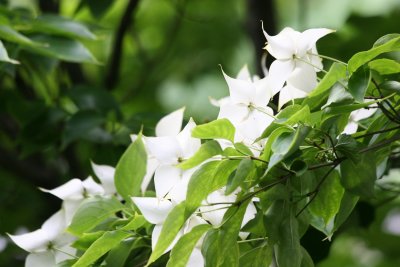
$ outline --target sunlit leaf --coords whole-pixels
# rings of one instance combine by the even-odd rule
[[[204,234],[207,231],[212,227],[208,224],[204,224],[200,225],[194,227],[190,232],[182,236],[178,241],[174,247],[171,252],[169,261],[168,262],[167,267],[185,267],[194,248],[199,240]]]
[[[192,136],[196,138],[207,139],[225,139],[230,141],[233,142],[235,133],[235,128],[232,124],[228,119],[220,119],[201,125],[195,127],[192,132]]]
[[[116,167],[115,174],[115,184],[117,191],[126,201],[130,201],[131,197],[140,195],[141,189],[141,185],[146,172],[147,158],[147,154],[140,133],[136,140],[132,143],[129,146],[120,159]]]
[[[400,36],[396,36],[398,37],[393,38],[386,42],[377,43],[380,45],[375,46],[369,50],[357,53],[353,56],[350,59],[348,63],[348,71],[352,73],[352,72],[356,71],[359,67],[383,53],[389,52],[392,51],[399,51],[400,49]]]
[[[178,165],[179,168],[185,169],[189,169],[194,167],[198,165],[207,159],[211,158],[212,156],[217,155],[222,153],[222,150],[218,142],[212,140],[202,144],[199,150],[190,158],[183,162]]]
[[[104,220],[110,217],[114,216],[115,213],[125,208],[116,198],[109,198],[93,197],[95,198],[90,198],[84,201],[77,210],[69,227],[68,226],[68,231],[73,234],[78,236],[92,229]]]
[[[90,246],[73,266],[74,267],[84,267],[89,266],[102,256],[119,244],[125,239],[131,235],[131,233],[126,231],[118,230],[110,231],[106,232]]]

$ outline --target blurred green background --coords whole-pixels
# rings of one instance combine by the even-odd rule
[[[91,174],[90,161],[100,164],[114,165],[130,141],[129,134],[139,132],[142,126],[145,134],[153,135],[155,124],[163,115],[186,105],[186,119],[193,117],[198,124],[216,118],[218,109],[209,104],[209,97],[218,98],[229,94],[219,66],[233,77],[245,63],[254,74],[261,74],[261,57],[265,40],[261,28],[261,19],[268,33],[275,34],[288,25],[300,31],[312,27],[326,27],[337,29],[336,33],[323,38],[318,43],[319,53],[346,61],[355,52],[367,49],[382,35],[399,31],[400,0],[270,0],[232,0],[228,1],[202,0],[8,0],[0,0],[0,39],[4,47],[0,47],[0,208],[0,266],[23,266],[25,253],[8,241],[6,233],[19,233],[36,229],[53,213],[60,208],[61,201],[40,191],[36,187],[53,188],[75,177],[83,179]],[[322,241],[324,235],[310,229],[302,241],[320,267],[337,266],[400,266],[400,205],[396,192],[386,201],[362,200],[338,237],[330,241]],[[399,179],[399,172],[391,172],[391,179]],[[10,63],[10,59],[18,60],[19,64]],[[397,223],[397,228],[387,225]]]

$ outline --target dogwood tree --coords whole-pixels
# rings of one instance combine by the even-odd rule
[[[191,119],[184,123],[183,108],[163,117],[156,126],[155,137],[132,134],[132,142],[115,167],[92,164],[98,182],[90,177],[84,181],[74,179],[55,189],[42,189],[64,200],[61,209],[38,230],[31,233],[9,237],[20,247],[31,253],[26,260],[26,266],[133,266],[157,266],[167,261],[167,266],[269,266],[275,263],[278,267],[314,266],[308,251],[301,246],[300,240],[308,228],[312,227],[324,233],[329,240],[346,220],[360,199],[375,197],[391,186],[390,181],[385,185],[385,176],[390,166],[388,162],[392,154],[399,152],[400,128],[400,78],[400,64],[392,52],[400,50],[400,34],[389,34],[377,40],[371,49],[356,54],[346,63],[317,53],[316,41],[334,31],[327,29],[312,29],[301,32],[286,28],[274,37],[265,32],[267,52],[276,59],[264,77],[252,77],[245,66],[234,79],[223,71],[229,90],[229,97],[211,101],[220,108],[218,119],[198,125]],[[323,67],[322,59],[331,61],[329,70]],[[279,92],[279,105],[274,105],[271,100]],[[154,184],[155,191],[148,190],[150,184]]]

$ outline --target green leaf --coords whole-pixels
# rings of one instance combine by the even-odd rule
[[[188,169],[192,168],[196,166],[215,155],[221,154],[222,150],[218,142],[214,140],[211,140],[202,144],[199,150],[190,158],[183,162],[178,165],[178,167],[185,170]]]
[[[225,139],[230,141],[233,143],[235,132],[235,128],[232,124],[228,119],[219,119],[208,123],[197,126],[192,130],[192,136],[196,138],[207,139]]]
[[[261,156],[261,158],[265,160],[269,160],[272,150],[271,149],[274,142],[281,134],[288,133],[292,133],[293,131],[292,129],[286,126],[280,126],[280,127],[274,130],[273,131],[268,137],[267,141],[264,148],[263,153]]]
[[[345,191],[342,197],[340,204],[340,208],[335,218],[333,231],[335,231],[344,223],[351,213],[356,205],[359,199],[359,196],[357,196],[347,191]]]
[[[253,154],[249,147],[244,144],[241,142],[236,142],[238,143],[234,143],[234,146],[237,151],[242,154],[245,155],[253,156]]]
[[[201,224],[203,225],[198,225],[193,228],[190,232],[182,236],[178,241],[171,251],[170,258],[168,262],[167,267],[185,267],[193,250],[196,245],[198,241],[204,234],[207,231],[212,227],[207,224]]]
[[[392,40],[393,39],[400,37],[400,34],[398,33],[394,33],[390,34],[387,34],[381,37],[376,41],[375,42],[373,45],[373,47],[377,47],[382,45]]]
[[[346,78],[346,66],[342,64],[337,63],[333,63],[327,74],[323,78],[318,84],[316,88],[312,91],[309,94],[303,101],[303,106],[308,105],[311,110],[319,109],[329,96],[329,89],[337,82]]]
[[[301,247],[302,257],[301,267],[314,267],[314,263],[311,257],[307,251],[304,247]]]
[[[302,260],[302,252],[300,242],[300,237],[298,231],[298,223],[296,218],[291,214],[286,217],[280,225],[280,233],[279,243],[276,247],[275,252],[277,263],[279,267],[300,267]]]
[[[146,266],[152,263],[160,257],[167,249],[176,237],[179,231],[182,227],[188,217],[185,215],[186,205],[185,200],[172,209],[164,222],[158,241],[150,257]]]
[[[394,60],[383,58],[381,59],[377,59],[372,61],[368,63],[369,68],[378,72],[382,75],[386,75],[390,74],[399,73],[400,71],[400,63]]]
[[[26,48],[27,50],[38,53],[42,55],[50,57],[69,62],[100,64],[96,59],[86,47],[79,41],[66,38],[62,37],[48,36],[41,35],[39,36],[35,36],[31,38],[33,41],[47,44],[47,47],[39,46]]]
[[[228,209],[224,216],[222,226],[218,230],[214,231],[210,231],[206,236],[204,243],[202,252],[205,257],[206,262],[206,266],[237,266],[239,260],[237,254],[232,252],[237,248],[237,240],[240,229],[245,212],[250,201],[246,201],[239,206],[233,206]]]
[[[271,149],[273,152],[270,159],[268,166],[268,170],[269,170],[280,162],[284,159],[288,157],[296,151],[304,140],[308,134],[310,132],[311,128],[307,126],[299,125],[296,131],[291,133],[287,133],[285,132],[278,136],[278,137],[273,143]]]
[[[187,213],[192,213],[199,207],[201,203],[209,194],[217,189],[212,187],[213,182],[215,173],[217,171],[217,167],[222,163],[218,161],[210,161],[201,166],[199,169],[194,172],[189,182],[187,192],[186,205],[187,209]]]
[[[399,51],[400,49],[400,36],[396,36],[398,37],[393,38],[386,42],[379,45],[375,46],[369,50],[357,53],[353,56],[350,59],[348,63],[348,70],[350,73],[354,72],[360,67],[366,63],[379,55],[383,53],[395,51]]]
[[[18,32],[12,28],[6,25],[0,25],[0,35],[1,39],[2,39],[25,46],[45,46],[45,44],[35,42],[30,39],[24,35]]]
[[[367,66],[365,66],[358,68],[350,77],[348,83],[348,87],[349,91],[355,100],[361,103],[364,101],[364,97],[369,84],[371,79],[371,75],[370,70]]]
[[[285,108],[285,109],[278,113],[277,118],[277,119],[266,128],[259,139],[260,140],[269,137],[272,133],[272,132],[278,128],[282,125],[287,125],[291,126],[296,124],[300,122],[305,123],[311,123],[311,117],[310,110],[308,106],[303,107],[299,105],[292,105]]]
[[[234,192],[245,180],[254,168],[255,167],[252,160],[253,159],[247,158],[241,160],[239,164],[235,174],[232,179],[228,180],[227,187],[226,185],[225,195],[228,195]]]
[[[388,90],[396,92],[399,92],[400,90],[400,82],[396,81],[385,81],[379,85],[380,88],[384,90]]]
[[[360,160],[360,156],[361,156],[358,152],[362,146],[362,144],[357,142],[352,136],[345,134],[343,134],[338,137],[338,141],[335,147],[336,150],[339,154],[339,156],[344,156],[348,158],[354,162],[355,164]]]
[[[280,238],[279,231],[280,233],[280,226],[284,218],[285,211],[285,207],[287,207],[286,201],[284,200],[280,200],[280,199],[273,202],[265,213],[263,220],[264,224],[264,227],[266,231],[266,236],[268,237],[268,241],[270,245],[271,245],[278,242]],[[278,187],[279,190],[282,187]],[[282,191],[284,190],[280,190],[278,191]]]
[[[95,231],[97,232],[84,233],[75,241],[73,242],[72,247],[73,247],[77,249],[85,251],[86,250],[99,238],[104,234],[104,231]]]
[[[240,266],[243,267],[252,267],[269,266],[271,265],[273,257],[272,251],[273,252],[271,245],[270,247],[266,241],[259,246],[244,253],[240,258]]]
[[[115,198],[108,198],[95,197],[84,200],[81,204],[77,211],[76,211],[72,221],[69,227],[68,226],[68,231],[73,234],[79,236],[88,231],[92,229],[100,223],[106,219],[113,216],[116,212],[121,211],[125,207]]]
[[[335,106],[340,105],[347,105],[353,103],[353,98],[351,94],[344,88],[342,84],[338,83],[336,83],[332,88],[331,90],[326,104],[320,108],[324,109],[327,107]]]
[[[143,247],[147,247],[149,245],[148,244],[143,238],[139,237],[138,239],[129,238],[122,241],[117,246],[110,250],[104,262],[105,262],[105,266],[110,267],[121,267],[126,266],[125,264],[129,258],[131,251],[137,248]]]
[[[39,17],[32,22],[32,30],[35,32],[48,33],[48,34],[74,38],[81,38],[95,40],[96,36],[91,32],[90,32],[88,28],[82,24],[64,17],[53,15],[46,14]]]
[[[353,193],[361,196],[370,197],[374,197],[374,184],[376,180],[376,167],[373,155],[370,153],[366,154],[362,154],[361,159],[356,164],[350,160],[345,160],[340,164],[341,178],[341,183],[345,189]]]
[[[74,267],[84,267],[89,266],[113,248],[121,243],[121,242],[132,234],[130,232],[119,230],[115,230],[117,231],[112,231],[106,232],[90,246],[73,266]]]
[[[340,177],[337,171],[332,171],[330,174],[321,185],[321,186],[316,194],[317,194],[310,204],[308,208],[311,213],[316,216],[322,218],[325,224],[325,227],[327,227],[329,222],[334,219],[335,216],[338,212],[340,207],[340,203],[345,190],[340,183]],[[317,176],[323,177],[324,173],[325,172],[319,171]]]
[[[1,61],[13,64],[18,64],[20,63],[16,60],[9,58],[8,53],[4,46],[2,42],[0,40],[0,61]]]
[[[141,185],[144,177],[146,173],[147,165],[147,155],[146,150],[143,143],[141,134],[139,134],[136,140],[132,143],[129,146],[120,159],[116,167],[115,174],[115,184],[117,191],[126,201],[130,201],[131,197],[140,195]]]

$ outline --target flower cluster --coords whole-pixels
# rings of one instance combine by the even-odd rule
[[[165,116],[157,123],[154,136],[131,135],[132,142],[142,141],[147,157],[145,175],[141,181],[140,194],[126,196],[117,190],[115,184],[116,170],[112,167],[93,164],[93,170],[100,182],[98,183],[90,177],[83,181],[74,179],[59,187],[51,190],[41,189],[63,200],[62,208],[44,223],[41,228],[33,232],[20,235],[10,235],[11,239],[19,246],[30,253],[26,261],[26,266],[54,266],[66,259],[72,259],[79,254],[73,244],[76,237],[66,232],[79,208],[86,199],[95,197],[124,199],[126,203],[131,204],[136,213],[140,213],[148,223],[152,224],[151,247],[155,250],[164,226],[171,211],[188,199],[188,188],[192,177],[207,164],[226,158],[232,159],[222,153],[213,154],[201,160],[188,168],[182,168],[182,164],[193,158],[202,148],[201,140],[195,137],[194,130],[197,126],[192,117],[183,128],[184,116],[184,107]],[[202,138],[214,139],[220,151],[235,150],[239,144],[248,149],[246,157],[262,161],[270,169],[292,152],[293,141],[285,143],[289,134],[297,135],[299,131],[293,130],[298,124],[289,125],[280,132],[283,145],[273,151],[278,155],[270,158],[270,162],[261,159],[269,137],[262,136],[265,131],[280,115],[279,111],[295,99],[305,97],[318,85],[317,72],[323,70],[322,61],[316,49],[316,41],[334,31],[322,28],[299,32],[286,27],[277,36],[271,36],[264,31],[267,43],[265,48],[275,59],[265,77],[252,77],[247,67],[243,67],[234,79],[222,71],[229,89],[229,96],[218,100],[212,100],[212,104],[219,107],[218,121],[227,121],[235,129],[232,138]],[[240,223],[239,236],[244,240],[250,235],[242,228],[256,217],[259,198],[250,194],[256,192],[253,183],[246,189],[238,185],[231,190],[225,185],[211,191],[185,220],[174,240],[161,254],[170,251],[182,236],[190,232],[199,225],[207,225],[216,229],[224,224],[226,210],[238,201],[240,195],[245,191],[250,195]],[[199,238],[186,262],[187,266],[204,266],[205,261],[201,249],[205,238]],[[348,120],[350,112],[346,112],[348,125],[343,132],[350,134],[357,131],[358,121],[373,114],[374,110],[370,112],[354,111]],[[274,110],[270,105],[271,99],[279,93],[278,107]],[[147,193],[149,185],[154,185],[155,196],[149,197]],[[282,177],[288,177],[297,171],[289,170],[289,174]],[[318,147],[323,153],[331,149]],[[335,168],[338,161],[332,161]],[[358,106],[368,107],[362,103]]]

